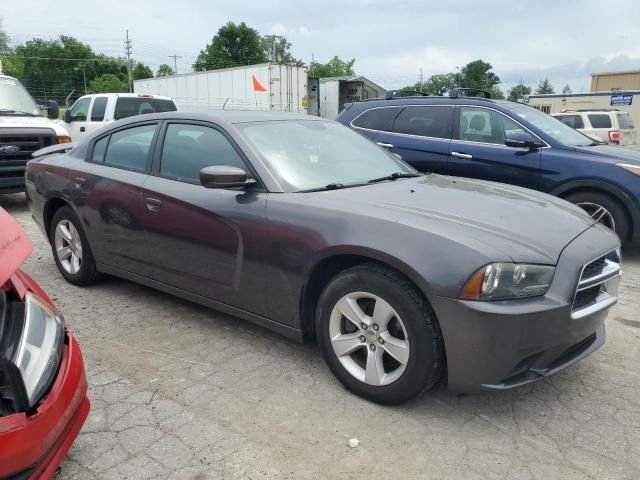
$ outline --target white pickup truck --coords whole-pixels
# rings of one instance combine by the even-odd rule
[[[48,100],[44,106],[39,106],[17,79],[2,74],[0,65],[0,194],[25,191],[25,179],[24,175],[26,162],[31,159],[32,152],[52,145],[71,142],[71,138],[64,127],[53,122],[59,115],[59,109],[56,101]],[[47,111],[46,118],[42,113],[43,109]]]
[[[169,97],[129,93],[104,93],[81,96],[65,113],[63,126],[68,130],[73,142],[78,142],[107,124],[120,119],[136,115],[172,111],[177,111],[174,101]]]

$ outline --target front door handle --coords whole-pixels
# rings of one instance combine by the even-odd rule
[[[384,148],[389,149],[394,147],[394,145],[389,143],[380,142],[376,142],[378,143],[376,144]]]
[[[77,177],[72,180],[72,181],[75,187],[80,188],[86,183],[86,179],[85,178]]]
[[[86,130],[84,126],[81,126],[80,128],[80,132],[85,132],[85,130]]]
[[[451,152],[451,156],[453,156],[457,158],[466,159],[471,159],[474,157],[470,154],[469,154],[457,152],[453,151],[455,152]]]
[[[146,198],[146,206],[148,210],[153,211],[159,211],[162,205],[162,201],[154,198]]]

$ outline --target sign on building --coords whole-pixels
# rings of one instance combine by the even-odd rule
[[[611,106],[615,106],[632,105],[633,95],[626,95],[622,94],[620,95],[612,95],[611,97],[610,104]]]

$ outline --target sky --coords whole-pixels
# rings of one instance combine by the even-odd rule
[[[90,44],[95,51],[111,55],[123,55],[126,28],[132,40],[134,58],[156,69],[161,63],[173,63],[172,55],[182,56],[177,60],[179,73],[188,71],[200,50],[209,42],[219,27],[229,21],[245,22],[263,34],[284,35],[292,44],[292,54],[308,63],[312,57],[323,63],[336,55],[346,59],[356,58],[355,71],[389,89],[417,83],[421,68],[425,79],[434,74],[451,72],[477,58],[490,62],[503,83],[499,86],[504,92],[521,81],[534,87],[547,76],[557,92],[568,83],[574,92],[589,91],[591,72],[640,69],[640,2],[629,0],[484,1],[458,0],[454,2],[433,1],[324,0],[320,1],[264,0],[258,1],[154,0],[66,1],[62,4],[48,0],[0,0],[0,15],[3,28],[13,43],[21,43],[33,37],[52,38],[64,33]]]

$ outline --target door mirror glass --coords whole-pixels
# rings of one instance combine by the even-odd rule
[[[63,118],[65,123],[71,123],[72,121],[71,113],[70,110],[66,110]]]
[[[505,136],[505,145],[510,147],[521,148],[537,148],[541,146],[541,145],[532,135],[527,132],[521,130],[519,131],[507,132]]]
[[[255,184],[255,180],[247,180],[247,173],[241,168],[230,166],[208,166],[200,169],[200,184],[206,188],[222,188],[245,187]]]
[[[57,102],[54,100],[47,100],[45,107],[47,111],[47,117],[50,119],[57,119],[59,115],[59,108]]]

